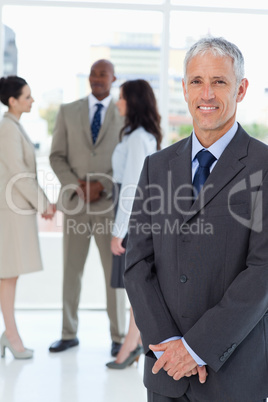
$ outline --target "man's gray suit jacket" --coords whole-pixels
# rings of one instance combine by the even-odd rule
[[[145,353],[145,368],[144,379],[146,387],[154,392],[172,397],[181,396],[190,384],[193,394],[199,402],[253,402],[268,396],[268,173],[268,147],[250,136],[239,126],[238,131],[219,159],[196,200],[192,204],[191,136],[147,158],[141,176],[130,222],[125,279],[125,283],[137,324],[141,332]],[[177,382],[163,370],[153,376],[151,369],[156,360],[148,345],[156,344],[175,335],[183,336],[188,344],[207,364],[208,377],[205,384],[200,384],[197,376],[185,377]]]

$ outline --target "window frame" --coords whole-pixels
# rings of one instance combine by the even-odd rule
[[[251,9],[240,7],[233,8],[229,7],[205,6],[184,5],[172,4],[172,0],[165,0],[160,4],[141,4],[133,2],[128,4],[124,3],[117,3],[89,1],[59,0],[0,0],[0,54],[3,54],[3,43],[2,39],[3,31],[2,10],[4,6],[28,6],[65,7],[105,9],[113,9],[144,11],[155,11],[162,12],[163,29],[160,54],[160,75],[159,79],[160,85],[159,91],[160,95],[159,100],[159,109],[162,119],[162,127],[164,133],[168,133],[168,88],[169,52],[170,36],[169,32],[170,16],[173,11],[213,12],[232,13],[236,13],[268,15],[268,5],[266,9]],[[3,58],[0,58],[0,71],[1,77],[3,72]],[[164,136],[163,146],[167,145],[167,136]]]

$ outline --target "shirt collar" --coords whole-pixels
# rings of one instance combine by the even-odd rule
[[[89,108],[93,108],[96,104],[100,103],[101,104],[106,108],[108,108],[109,105],[111,100],[112,100],[112,95],[108,95],[107,97],[100,101],[91,93],[89,95]]]
[[[234,125],[232,126],[230,130],[225,133],[221,138],[214,143],[208,148],[204,148],[201,144],[197,138],[195,133],[193,129],[192,142],[192,162],[195,158],[197,153],[203,149],[206,149],[210,151],[215,157],[218,160],[223,152],[234,136],[238,128],[238,123],[235,121]]]

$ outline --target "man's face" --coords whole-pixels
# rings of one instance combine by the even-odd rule
[[[241,101],[244,97],[248,86],[248,81],[243,79],[237,89],[237,84],[233,66],[233,60],[229,57],[214,56],[211,52],[204,55],[196,55],[188,64],[186,82],[183,81],[184,96],[193,119],[193,124],[196,135],[202,144],[202,139],[211,140],[211,144],[216,141],[230,129],[235,121],[237,103]]]
[[[101,61],[100,61],[93,64],[90,71],[89,80],[92,92],[92,93],[98,100],[102,100],[110,94],[111,85],[116,80],[113,69],[111,64]]]

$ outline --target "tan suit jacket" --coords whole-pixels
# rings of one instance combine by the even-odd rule
[[[62,185],[58,203],[58,208],[67,214],[79,214],[104,211],[104,214],[112,215],[112,200],[109,196],[112,192],[112,173],[111,158],[113,151],[119,140],[119,133],[123,123],[122,118],[120,117],[113,101],[111,101],[106,114],[95,144],[93,144],[90,124],[89,121],[89,112],[88,97],[87,97],[60,107],[55,127],[50,158],[51,165],[58,178]],[[99,180],[104,185],[105,191],[103,197],[97,202],[85,205],[75,192],[75,189],[78,185],[78,179],[85,180]]]

